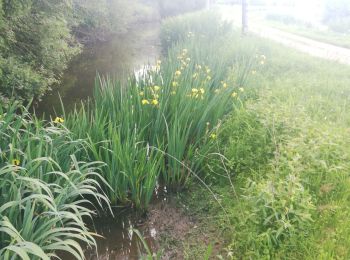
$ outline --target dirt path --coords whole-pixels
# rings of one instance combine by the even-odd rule
[[[325,43],[320,42],[290,33],[285,32],[281,30],[269,27],[261,23],[261,17],[253,17],[253,14],[250,18],[249,29],[250,33],[252,33],[264,38],[270,39],[274,41],[278,42],[288,47],[290,47],[308,54],[313,56],[336,61],[340,63],[350,65],[350,49],[340,47]],[[240,22],[241,16],[240,9],[236,7],[226,6],[220,6],[219,9],[222,14],[223,18],[228,21],[232,21],[235,25],[240,26],[241,20]]]

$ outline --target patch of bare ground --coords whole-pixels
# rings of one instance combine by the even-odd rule
[[[209,246],[213,247],[211,256],[215,256],[219,253],[223,243],[220,239],[217,229],[213,224],[209,224],[205,219],[196,214],[191,214],[191,209],[182,204],[179,198],[171,197],[158,203],[153,204],[150,208],[148,214],[147,219],[145,223],[144,228],[148,230],[149,234],[152,234],[155,241],[155,249],[161,252],[161,259],[167,260],[180,259],[195,259],[192,257],[200,257],[207,252]],[[204,259],[202,258],[194,258],[197,259]]]

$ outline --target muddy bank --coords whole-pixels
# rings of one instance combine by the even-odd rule
[[[131,229],[136,229],[141,233],[142,237],[153,254],[159,255],[161,259],[184,259],[183,250],[183,243],[192,235],[192,231],[197,228],[195,219],[186,214],[184,206],[180,205],[178,199],[172,195],[166,197],[158,198],[151,204],[147,213],[141,213],[129,208],[125,208],[115,209],[114,218],[109,214],[96,218],[87,224],[92,232],[96,233],[97,250],[83,245],[83,249],[86,259],[93,260],[136,260],[148,253],[142,242],[136,233],[131,232]],[[60,254],[60,257],[65,260],[74,260],[75,258],[68,254]]]

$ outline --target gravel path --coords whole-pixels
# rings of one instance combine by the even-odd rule
[[[330,60],[336,61],[340,63],[350,65],[350,49],[340,47],[325,43],[320,42],[313,40],[277,29],[266,26],[259,22],[261,19],[260,17],[256,17],[250,16],[249,25],[249,32],[257,35],[261,37],[273,40],[287,46],[303,52],[308,54],[314,56]],[[232,21],[235,25],[240,26],[241,22],[241,15],[240,8],[236,8],[229,6],[220,6],[219,9],[222,14],[224,19],[228,21]]]

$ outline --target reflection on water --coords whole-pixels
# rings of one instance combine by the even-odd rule
[[[147,254],[142,242],[139,238],[136,233],[131,232],[131,228],[136,229],[140,232],[148,247],[152,252],[156,253],[158,249],[156,241],[157,233],[157,223],[150,222],[148,219],[147,214],[142,214],[132,209],[128,208],[114,210],[114,218],[108,212],[106,215],[93,219],[92,223],[87,223],[91,231],[99,235],[99,237],[95,237],[97,245],[97,249],[82,245],[85,256],[87,260],[136,260]],[[161,187],[157,186],[153,197],[152,204],[154,207],[161,206],[168,203],[167,196],[167,191],[166,187]],[[73,256],[67,253],[58,253],[59,257],[63,260],[76,260]]]
[[[152,251],[156,251],[154,240],[152,232],[157,232],[154,230],[150,230],[143,226],[145,217],[140,216],[136,216],[134,211],[126,210],[128,211],[123,211],[114,217],[110,216],[104,216],[93,220],[93,224],[88,224],[94,232],[100,236],[95,238],[97,243],[97,249],[88,247],[83,248],[86,259],[91,260],[136,260],[146,253],[138,236],[134,233],[132,233],[130,228],[134,228],[142,231],[142,234],[149,247]],[[59,257],[64,260],[76,260],[73,256],[67,253],[60,253]]]
[[[66,112],[73,108],[75,104],[92,96],[95,78],[97,73],[101,75],[109,75],[120,80],[124,79],[130,71],[140,68],[146,64],[150,63],[154,63],[160,52],[159,40],[159,31],[160,25],[157,23],[138,25],[137,27],[128,31],[128,33],[116,35],[108,42],[96,44],[92,47],[88,47],[77,57],[71,62],[60,83],[51,93],[46,96],[36,109],[38,115],[54,116],[54,111],[61,115],[61,105],[59,96],[61,96]]]
[[[155,252],[154,240],[151,235],[151,232],[147,228],[143,227],[143,222],[144,218],[141,217],[137,218],[131,213],[124,213],[115,218],[109,217],[103,217],[94,221],[95,229],[96,233],[102,236],[103,238],[96,238],[97,246],[97,253],[95,248],[86,249],[85,253],[86,259],[97,260],[120,260],[135,260],[139,259],[140,255],[145,253],[144,249],[140,240],[135,233],[131,232],[130,228],[134,228],[142,230],[143,236],[151,250]]]

